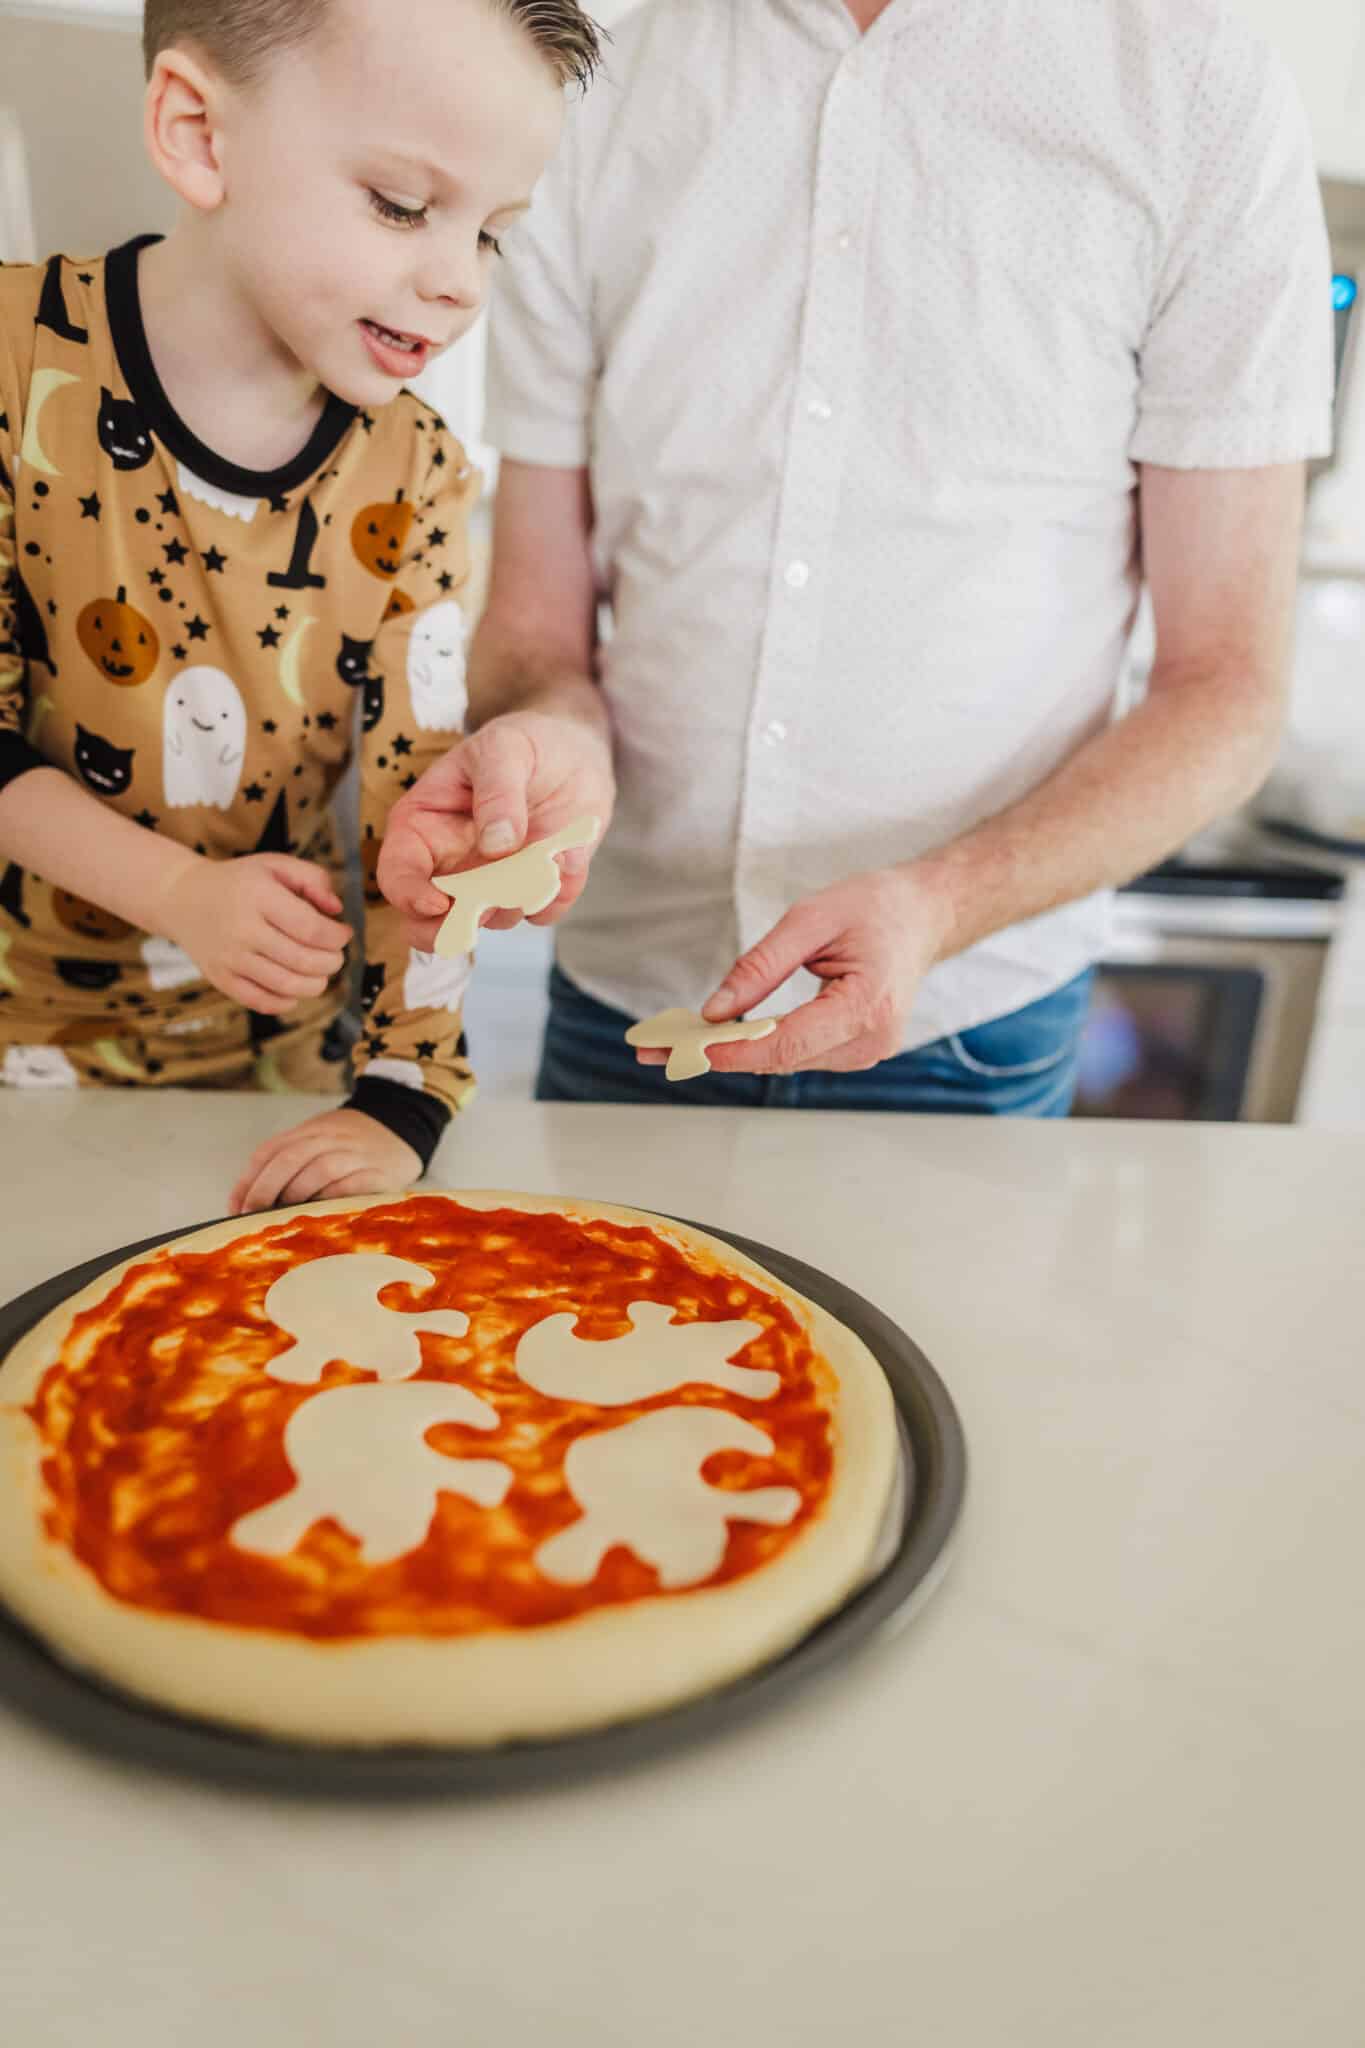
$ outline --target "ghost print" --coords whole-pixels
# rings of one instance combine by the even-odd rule
[[[3,1063],[0,1067],[0,1080],[6,1085],[21,1089],[75,1088],[78,1084],[78,1076],[63,1050],[57,1046],[11,1045],[5,1049]]]
[[[227,811],[235,799],[244,760],[247,722],[245,706],[237,686],[225,672],[208,665],[185,669],[168,687],[163,708],[163,782],[165,803],[173,809],[201,805]]]
[[[439,1008],[454,1011],[463,998],[472,974],[473,956],[469,954],[447,957],[414,948],[409,951],[403,986],[404,1009]]]
[[[419,727],[426,730],[454,730],[463,724],[467,708],[465,645],[465,618],[459,605],[452,598],[429,607],[414,619],[408,639],[407,676],[414,718]]]

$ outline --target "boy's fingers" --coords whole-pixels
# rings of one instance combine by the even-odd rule
[[[273,857],[272,870],[287,887],[313,904],[320,910],[329,914],[339,913],[344,907],[325,871],[315,864],[292,856],[282,855]]]
[[[344,947],[351,937],[350,926],[343,921],[326,916],[286,888],[273,897],[265,909],[266,921],[273,930],[302,945],[333,953]]]
[[[329,980],[344,967],[344,953],[336,948],[325,949],[303,945],[283,935],[270,931],[260,946],[261,955],[275,966],[301,975]]]
[[[253,954],[250,964],[251,977],[277,998],[283,998],[290,1003],[321,994],[327,983],[327,977],[319,974],[297,972],[290,968],[278,964],[263,953]]]

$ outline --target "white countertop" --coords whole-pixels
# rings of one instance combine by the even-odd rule
[[[413,1806],[296,1806],[120,1768],[45,1736],[0,1706],[0,2014],[13,2048],[569,2048],[883,2048],[1353,2048],[1362,2038],[1358,1945],[1365,1807],[1362,1561],[1365,1557],[1365,1138],[1289,1130],[497,1105],[477,1106],[446,1138],[435,1181],[590,1194],[728,1225],[825,1267],[875,1299],[921,1343],[954,1392],[970,1442],[971,1486],[952,1570],[911,1627],[772,1717],[661,1763],[565,1789]],[[0,1300],[87,1255],[217,1213],[243,1148],[300,1113],[281,1098],[0,1095]]]

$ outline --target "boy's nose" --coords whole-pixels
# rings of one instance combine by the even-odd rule
[[[484,278],[477,251],[448,255],[438,264],[432,263],[418,280],[418,293],[424,302],[452,307],[462,312],[477,312],[482,300]]]

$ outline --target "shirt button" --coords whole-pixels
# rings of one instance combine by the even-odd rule
[[[765,728],[763,736],[766,744],[773,746],[781,743],[787,736],[787,727],[782,721],[773,720]]]
[[[808,401],[807,410],[810,417],[821,422],[827,421],[833,416],[833,408],[827,401],[817,395]]]
[[[793,560],[787,566],[784,573],[784,580],[789,588],[796,590],[804,588],[809,580],[810,572],[809,565],[800,560]]]
[[[837,235],[837,246],[840,250],[847,251],[853,246],[853,236],[850,231],[844,230]]]

